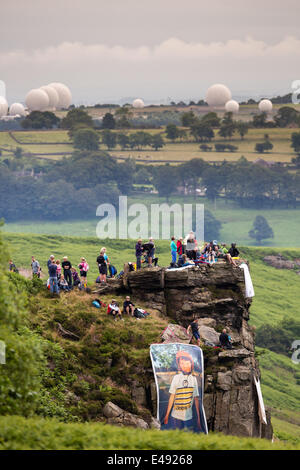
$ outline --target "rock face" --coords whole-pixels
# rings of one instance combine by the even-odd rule
[[[211,266],[205,265],[182,270],[158,268],[148,268],[126,273],[123,279],[118,285],[118,290],[129,292],[135,302],[141,301],[145,305],[156,309],[172,318],[178,325],[171,325],[173,330],[161,338],[168,342],[179,341],[177,335],[183,339],[179,342],[189,342],[184,332],[195,316],[198,322],[204,357],[205,378],[204,397],[204,404],[209,430],[240,436],[259,437],[272,437],[272,429],[269,412],[267,412],[268,424],[264,425],[259,421],[258,399],[253,377],[260,378],[260,370],[254,355],[254,332],[248,323],[251,300],[245,297],[244,271],[238,267],[234,267],[226,263],[217,263]],[[156,391],[153,376],[143,394],[137,382],[133,394],[138,404],[147,404],[154,415],[156,411]],[[233,350],[224,350],[215,347],[219,342],[219,335],[224,327],[232,338]],[[172,332],[176,338],[172,341]],[[146,371],[150,375],[152,371]]]

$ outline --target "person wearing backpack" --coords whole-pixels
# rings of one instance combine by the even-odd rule
[[[81,260],[80,265],[79,263],[78,267],[80,271],[80,276],[82,285],[85,287],[87,286],[87,273],[89,269],[89,266],[84,257],[82,257]]]

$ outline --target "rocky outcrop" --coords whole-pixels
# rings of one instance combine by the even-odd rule
[[[119,291],[129,292],[135,302],[141,301],[147,307],[151,307],[172,318],[176,325],[170,324],[162,335],[162,340],[169,342],[189,342],[189,337],[185,330],[195,316],[197,318],[204,357],[205,379],[204,404],[209,430],[242,436],[262,437],[272,436],[272,431],[269,413],[267,413],[269,422],[267,426],[260,422],[258,408],[258,398],[253,378],[260,378],[260,370],[254,354],[255,338],[253,329],[248,324],[251,300],[245,297],[244,271],[238,267],[234,267],[226,263],[217,263],[211,266],[205,265],[182,270],[157,268],[143,269],[136,272],[127,272],[117,286]],[[145,385],[145,377],[151,375],[151,369],[143,377],[143,383],[135,383],[132,396],[139,405],[147,406],[154,416],[156,412],[156,391],[153,378]],[[232,339],[233,350],[223,350],[217,347],[220,333],[225,326]]]
[[[270,255],[263,258],[263,261],[268,264],[275,268],[280,269],[286,269],[293,270],[297,265],[298,264],[293,261],[289,260],[281,255],[280,254],[276,255]]]

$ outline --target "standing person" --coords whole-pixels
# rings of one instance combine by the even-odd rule
[[[54,255],[50,255],[49,260],[48,258],[47,264],[49,276],[50,276],[50,272],[49,270],[50,266],[53,262],[55,258]]]
[[[170,245],[171,253],[171,265],[174,266],[176,265],[177,253],[177,246],[175,242],[175,238],[176,237],[172,236]]]
[[[99,255],[96,260],[98,265],[100,277],[100,283],[106,283],[107,269],[107,257],[106,252],[105,254],[105,249],[104,246],[101,250]]]
[[[85,288],[87,285],[87,273],[89,269],[89,266],[84,257],[82,257],[81,260],[80,264],[78,265],[80,272],[81,282]]]
[[[52,262],[49,266],[49,274],[50,290],[52,294],[54,293],[59,294],[58,280],[57,277],[57,266],[54,260],[54,256]]]
[[[195,235],[193,231],[191,231],[187,237],[186,250],[187,257],[192,260],[195,260],[198,247],[197,246],[197,241],[195,237]]]
[[[148,260],[148,267],[152,267],[152,263],[154,256],[155,252],[155,248],[154,241],[152,237],[150,237],[149,240],[149,242],[142,245],[143,249],[143,251],[146,251]]]
[[[38,259],[37,261],[33,255],[31,258],[32,277],[36,277],[40,278],[40,274],[41,270],[40,265],[38,261]]]
[[[137,270],[141,269],[141,259],[143,251],[142,240],[143,239],[139,239],[136,244],[135,248],[136,260],[136,268]]]
[[[177,242],[177,246],[178,260],[177,262],[179,267],[180,266],[182,265],[183,246],[183,239],[184,238],[180,237]]]
[[[198,324],[195,318],[194,318],[192,323],[189,326],[187,330],[188,334],[192,333],[193,337],[196,339],[197,343],[197,344],[200,348],[201,343],[200,340],[200,336],[198,326]]]
[[[61,275],[61,271],[62,267],[59,259],[57,259],[55,263],[56,263],[57,267],[57,274],[58,282],[60,281]]]
[[[70,289],[72,289],[72,274],[71,270],[72,266],[71,262],[69,261],[67,256],[63,257],[62,267],[64,271],[64,277],[67,282]]]

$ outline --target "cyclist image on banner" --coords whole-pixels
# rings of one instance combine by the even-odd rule
[[[159,344],[151,345],[150,352],[156,383],[158,400],[158,415],[157,417],[161,424],[161,429],[183,429],[191,431],[207,433],[207,425],[202,402],[203,394],[203,358],[201,349],[195,346],[178,343],[171,343],[167,344]]]

